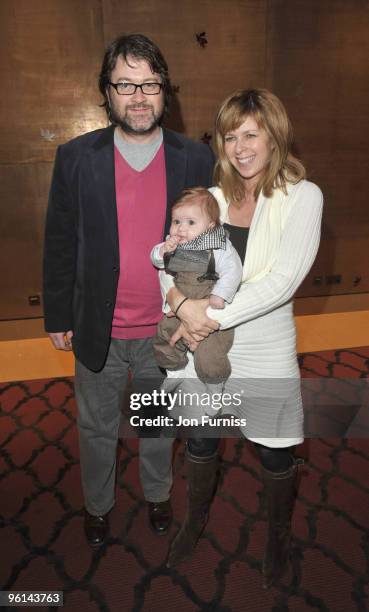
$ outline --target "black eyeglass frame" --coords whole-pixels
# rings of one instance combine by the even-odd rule
[[[141,84],[131,83],[130,81],[129,85],[134,86],[135,90],[131,93],[127,93],[119,92],[118,89],[119,85],[122,85],[122,83],[115,83],[109,82],[109,85],[113,87],[116,91],[118,95],[124,95],[128,96],[135,95],[137,88],[140,88],[143,95],[159,95],[162,89],[163,89],[163,85],[162,83],[154,82],[146,82]],[[147,85],[155,85],[159,87],[159,91],[156,93],[145,93],[142,88],[146,86]]]

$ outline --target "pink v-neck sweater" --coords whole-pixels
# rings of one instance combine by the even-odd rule
[[[156,326],[162,315],[161,309],[162,304],[157,271],[151,263],[150,254],[154,245],[162,241],[166,210],[166,181],[164,149],[163,143],[151,163],[141,172],[134,170],[125,160],[115,146],[115,178],[120,258],[120,271],[111,337],[122,339],[137,339],[153,336],[156,332]]]

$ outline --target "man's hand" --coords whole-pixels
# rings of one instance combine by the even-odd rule
[[[72,345],[71,340],[73,336],[73,331],[70,330],[65,332],[57,332],[48,334],[51,341],[54,347],[58,350],[71,351],[72,349]]]

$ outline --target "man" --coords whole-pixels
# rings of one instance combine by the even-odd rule
[[[167,65],[158,47],[144,35],[119,36],[109,47],[104,56],[99,82],[105,108],[112,125],[81,136],[58,148],[50,193],[46,225],[44,263],[44,293],[45,327],[56,349],[73,350],[76,358],[76,390],[82,483],[85,502],[85,533],[90,546],[101,546],[108,532],[108,514],[114,504],[116,454],[121,407],[129,370],[137,385],[157,387],[163,377],[153,356],[152,341],[161,313],[161,300],[157,272],[152,266],[149,255],[153,246],[166,236],[169,225],[171,204],[183,189],[197,185],[208,186],[212,183],[213,156],[210,148],[160,127],[169,104],[171,88]],[[140,438],[140,476],[145,497],[148,503],[150,525],[160,535],[168,530],[172,515],[169,497],[171,482],[171,438]]]

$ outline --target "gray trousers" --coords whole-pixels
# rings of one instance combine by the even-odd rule
[[[113,507],[115,500],[115,489],[117,446],[123,400],[128,380],[129,369],[131,371],[135,390],[145,392],[158,388],[164,377],[156,363],[152,346],[152,338],[132,340],[124,340],[112,339],[104,368],[97,373],[89,370],[76,359],[75,391],[78,411],[77,421],[79,437],[82,487],[87,511],[93,515],[104,515]],[[140,438],[139,455],[140,477],[145,499],[152,502],[159,502],[168,500],[172,483],[172,450],[173,438],[163,437]]]

